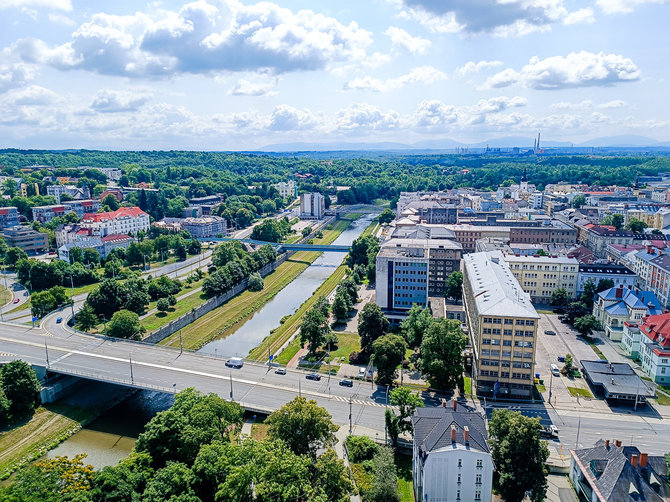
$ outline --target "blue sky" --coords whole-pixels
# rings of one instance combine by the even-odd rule
[[[448,138],[467,143],[508,136],[534,136],[539,132],[547,139],[580,143],[591,138],[615,135],[643,135],[662,141],[670,140],[670,103],[667,92],[670,68],[670,0],[370,0],[242,2],[235,0],[202,0],[190,3],[161,1],[0,0],[0,147],[55,148],[243,150],[279,143],[300,142],[420,141]]]

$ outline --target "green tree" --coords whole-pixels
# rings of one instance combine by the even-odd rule
[[[593,331],[601,328],[600,322],[592,315],[586,315],[575,319],[574,324],[574,328],[583,336],[591,336]]]
[[[374,483],[366,499],[372,502],[400,502],[400,497],[398,491],[397,475],[393,453],[388,447],[380,447],[373,460],[373,473]]]
[[[419,364],[422,373],[426,377],[432,387],[449,391],[453,390],[460,382],[464,369],[463,352],[467,344],[467,338],[461,330],[461,323],[456,320],[442,319],[432,324],[425,335],[421,345],[421,356]]]
[[[123,309],[114,313],[109,324],[108,331],[109,336],[117,338],[121,338],[138,340],[141,339],[141,334],[145,332],[145,328],[140,323],[138,313]]]
[[[90,248],[85,248],[83,251],[83,263],[88,264],[92,264],[97,266],[100,262],[100,258],[101,258],[100,254],[97,250]]]
[[[571,203],[573,208],[580,208],[585,205],[586,205],[587,199],[586,201],[586,196],[582,194],[581,194],[574,197],[573,198]]]
[[[300,341],[302,345],[308,344],[309,353],[315,354],[318,348],[322,346],[325,342],[325,338],[328,331],[327,320],[319,308],[316,306],[310,309],[305,315],[300,327]]]
[[[573,356],[569,353],[567,353],[565,357],[565,367],[566,371],[570,371],[572,369],[573,365]]]
[[[110,211],[116,211],[120,207],[119,203],[117,199],[114,195],[110,194],[106,195],[101,202],[102,205],[108,207]]]
[[[343,289],[349,295],[350,303],[353,307],[353,305],[358,302],[358,287],[354,281],[351,277],[346,277],[348,278],[342,280],[338,286],[338,290]]]
[[[387,331],[389,327],[389,322],[378,305],[374,303],[367,303],[364,308],[360,311],[358,322],[358,332],[361,338],[361,347],[363,351],[370,353],[372,349],[373,342]]]
[[[410,310],[407,317],[400,323],[401,330],[411,347],[419,347],[422,342],[424,334],[434,321],[429,309],[415,304]]]
[[[122,263],[119,259],[113,258],[113,259],[106,261],[104,268],[104,277],[109,278],[115,279],[121,272]]]
[[[391,404],[398,407],[399,428],[401,432],[413,433],[412,417],[416,409],[416,408],[425,406],[422,399],[418,392],[414,392],[407,387],[399,387],[392,390],[390,396],[390,400]]]
[[[170,307],[169,301],[165,298],[160,298],[157,302],[156,306],[157,310],[164,313],[168,311]]]
[[[265,422],[269,425],[268,434],[270,438],[283,440],[295,454],[315,456],[316,450],[334,445],[336,441],[335,432],[339,429],[332,421],[331,415],[323,408],[318,406],[316,402],[302,397],[297,397],[269,415]]]
[[[379,249],[379,242],[373,237],[368,235],[360,237],[353,241],[350,252],[347,258],[347,264],[352,270],[355,265],[360,264],[366,266],[370,263],[371,259],[373,261]]]
[[[596,289],[596,294],[606,290],[614,287],[614,281],[611,279],[600,279],[597,284]]]
[[[400,420],[399,416],[395,415],[391,409],[387,408],[385,411],[385,429],[388,436],[395,451],[397,451],[398,447],[398,439],[401,433],[400,424]]]
[[[461,300],[462,296],[462,292],[463,276],[462,272],[458,271],[453,271],[449,276],[445,284],[445,298],[451,298],[455,300]]]
[[[84,256],[83,249],[79,247],[71,247],[68,254],[69,256],[69,260],[71,264],[78,263],[83,263],[84,261],[83,254]]]
[[[81,330],[86,332],[99,324],[99,320],[95,314],[91,306],[85,303],[83,307],[76,315],[76,324],[77,328]]]
[[[258,272],[254,272],[249,276],[248,281],[248,289],[251,291],[261,291],[264,286],[264,282],[262,276]]]
[[[395,218],[395,213],[391,210],[387,208],[380,214],[379,219],[379,223],[383,225],[388,224]]]
[[[197,502],[200,500],[195,494],[193,487],[195,480],[195,476],[188,466],[179,462],[169,462],[164,468],[157,470],[154,476],[149,479],[147,486],[142,496],[142,502],[161,502],[169,500],[177,502]]]
[[[349,311],[352,306],[348,303],[349,297],[346,291],[338,289],[332,307],[332,312],[335,317],[338,321],[346,320],[349,316]]]
[[[397,368],[404,358],[405,352],[407,346],[403,337],[395,334],[387,334],[378,338],[373,342],[372,349],[374,360],[374,364],[377,370],[377,382],[382,385],[392,385],[397,375]]]
[[[333,449],[329,449],[319,456],[314,466],[314,478],[313,485],[318,493],[325,495],[325,501],[332,502],[346,502],[350,500],[349,496],[353,491],[354,487],[343,461],[337,457],[337,455]]]
[[[566,306],[569,298],[568,291],[564,288],[558,288],[552,292],[551,304],[555,306],[562,307]]]
[[[497,490],[506,502],[520,502],[524,499],[526,492],[531,492],[530,499],[534,502],[541,502],[545,500],[547,488],[547,478],[548,470],[545,463],[549,456],[549,452],[546,443],[540,440],[540,417],[532,418],[523,416],[520,412],[515,412],[505,409],[495,409],[489,424],[489,442],[492,452],[492,459],[496,469],[494,481]]]
[[[26,252],[22,249],[17,247],[11,247],[7,249],[5,257],[5,262],[10,268],[14,268],[20,260],[27,260],[28,256]]]
[[[645,222],[635,218],[630,218],[625,227],[628,230],[635,233],[642,233],[649,226]]]
[[[589,312],[592,309],[594,301],[595,296],[597,292],[597,287],[595,283],[592,279],[588,279],[583,286],[583,290],[579,298]]]
[[[52,311],[56,308],[56,302],[51,292],[47,291],[33,293],[30,297],[31,311],[33,316],[40,318]]]
[[[618,213],[614,213],[606,216],[601,220],[601,224],[604,225],[613,226],[616,230],[620,230],[623,228],[624,216]]]
[[[10,402],[9,412],[12,418],[16,420],[28,416],[32,416],[33,412],[41,403],[40,397],[41,385],[33,369],[25,362],[21,360],[15,360],[3,365],[0,369],[0,381],[2,386],[2,390],[6,398]]]

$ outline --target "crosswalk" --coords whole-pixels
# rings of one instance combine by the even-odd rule
[[[375,401],[357,399],[353,399],[350,401],[354,404],[365,406],[384,407],[386,405],[373,402]],[[342,396],[332,396],[332,399],[343,402],[349,402],[349,398]]]

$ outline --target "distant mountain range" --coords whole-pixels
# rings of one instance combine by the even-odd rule
[[[487,147],[492,148],[509,148],[518,147],[522,149],[529,149],[533,147],[534,138],[509,136],[511,137],[494,138],[476,143],[462,143],[449,138],[425,140],[414,143],[386,142],[344,142],[318,143],[300,142],[275,144],[267,145],[256,151],[271,152],[326,151],[380,151],[453,150],[457,148],[463,148],[482,149]],[[545,148],[568,148],[573,147],[582,148],[595,147],[618,148],[670,148],[670,141],[660,142],[651,138],[637,135],[621,135],[596,138],[580,143],[573,143],[562,141],[541,140],[541,146]]]

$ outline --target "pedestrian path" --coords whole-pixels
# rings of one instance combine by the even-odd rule
[[[338,457],[343,460],[345,466],[349,467],[349,463],[348,458],[344,449],[344,442],[349,434],[348,433],[348,429],[345,427],[340,427],[335,435],[337,439],[337,443],[335,445],[335,451]],[[350,502],[360,502],[361,500],[360,495],[350,495]]]
[[[198,293],[202,291],[202,287],[198,287],[198,288],[181,295],[177,297],[177,301],[180,301],[194,294]],[[158,312],[158,308],[152,308],[144,314],[138,318],[141,320],[145,318]]]

